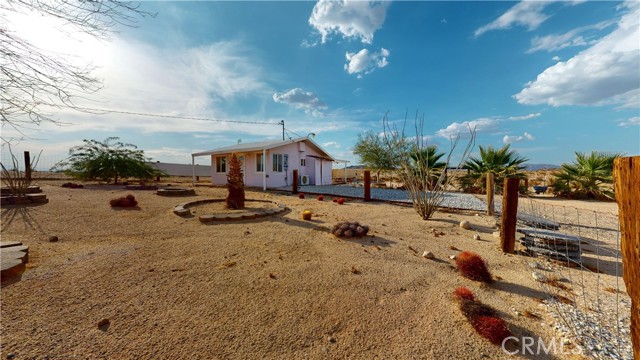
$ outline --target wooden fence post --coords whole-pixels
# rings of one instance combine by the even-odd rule
[[[25,177],[27,181],[31,181],[32,177],[32,172],[30,159],[30,155],[29,151],[24,151],[25,171]]]
[[[487,215],[494,215],[494,193],[495,189],[494,182],[494,174],[490,172],[486,174],[486,186],[487,208]]]
[[[364,174],[364,201],[370,201],[370,196],[371,178],[370,171],[365,169]]]
[[[298,192],[298,170],[294,168],[292,176],[293,177],[292,182],[292,194],[297,194]]]
[[[621,233],[621,245],[623,276],[627,291],[632,300],[631,309],[631,335],[633,346],[634,359],[640,359],[640,186],[640,156],[619,158],[614,161],[614,171],[615,195],[619,210],[619,221]]]
[[[515,237],[517,216],[518,200],[518,194],[520,179],[516,178],[504,178],[504,185],[502,201],[502,207],[501,238],[501,247],[503,252],[508,253],[513,253],[515,245]]]

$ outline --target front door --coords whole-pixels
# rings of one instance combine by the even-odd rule
[[[322,180],[322,160],[320,159],[316,159],[315,164],[315,185],[323,185]]]

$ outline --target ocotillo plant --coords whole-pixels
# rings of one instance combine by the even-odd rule
[[[232,154],[229,164],[229,171],[227,177],[227,182],[228,194],[226,201],[227,208],[234,209],[239,209],[244,208],[245,202],[244,181],[240,162],[236,155]]]

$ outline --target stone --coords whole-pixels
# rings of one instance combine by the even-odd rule
[[[8,359],[13,359],[15,356],[15,354],[13,353],[8,353],[6,357]]]
[[[535,269],[541,269],[542,267],[539,263],[535,262],[529,262],[528,265],[530,268]]]
[[[59,241],[59,240],[58,236],[52,235],[53,236],[49,236],[48,241],[51,242],[55,242]]]
[[[471,229],[471,225],[470,222],[465,220],[466,221],[461,221],[459,225],[462,228],[467,229]]]
[[[200,215],[199,217],[199,221],[204,223],[209,222],[215,221],[217,220],[215,216],[216,215]]]
[[[109,326],[110,324],[110,320],[106,318],[105,318],[101,320],[97,323],[98,328],[105,328]]]
[[[328,336],[327,339],[329,342],[334,343],[336,342],[336,339],[334,337],[330,336]]]
[[[538,272],[534,272],[536,271],[532,272],[532,276],[534,279],[535,280],[539,282],[548,282],[548,278],[544,275]]]
[[[457,255],[452,255],[448,257],[452,260],[455,260],[457,257]]]
[[[473,239],[475,240],[479,240],[481,239],[479,233],[478,235],[477,233],[473,235]]]
[[[493,231],[492,236],[495,238],[500,238],[500,232],[498,231],[494,232]]]
[[[429,251],[425,251],[424,253],[423,251],[422,257],[423,257],[427,259],[433,259],[435,257],[433,253]]]

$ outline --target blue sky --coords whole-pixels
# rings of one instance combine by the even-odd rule
[[[60,127],[46,124],[26,131],[31,138],[21,142],[16,148],[60,154],[85,138],[102,139],[112,135],[139,146],[153,160],[188,163],[191,153],[237,143],[282,138],[279,120],[284,120],[288,138],[315,133],[315,140],[336,158],[359,162],[350,151],[359,133],[367,130],[382,131],[381,117],[388,112],[391,121],[400,121],[409,113],[408,131],[413,132],[413,119],[417,110],[425,119],[423,133],[428,141],[447,150],[450,136],[475,126],[478,145],[510,145],[533,163],[561,163],[573,160],[575,151],[613,151],[636,155],[640,153],[640,3],[607,1],[507,2],[203,2],[143,2],[142,7],[158,16],[141,20],[136,28],[121,28],[108,43],[77,35],[56,35],[40,17],[28,14],[8,25],[46,48],[71,54],[73,61],[90,62],[98,67],[96,74],[105,81],[103,90],[80,103],[88,107],[133,112],[272,124],[226,123],[117,114],[99,115],[52,109],[54,116],[70,125]],[[12,135],[12,129],[2,128],[4,137]]]

